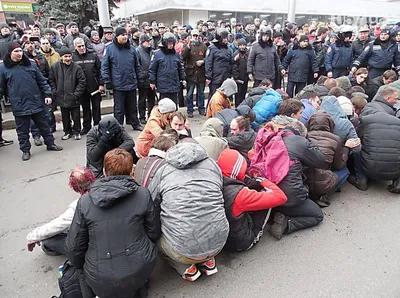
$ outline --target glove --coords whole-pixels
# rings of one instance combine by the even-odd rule
[[[107,90],[112,90],[113,88],[113,84],[110,82],[108,82],[107,84],[106,82],[106,86]]]
[[[262,180],[255,179],[248,176],[245,176],[244,182],[248,188],[253,190],[260,191],[264,190],[264,188],[261,184],[261,182]]]
[[[119,134],[121,129],[119,125],[120,124],[118,124],[114,122],[110,122],[104,127],[102,127],[101,130],[101,140],[107,144],[108,143],[117,135]]]

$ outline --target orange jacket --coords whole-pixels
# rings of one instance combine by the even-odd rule
[[[227,99],[222,92],[218,90],[217,90],[212,97],[208,105],[206,118],[208,119],[211,118],[215,117],[216,114],[224,109],[229,108],[231,108],[231,105],[228,97]]]
[[[161,123],[161,114],[156,106],[152,111],[149,119],[143,130],[140,134],[137,140],[137,144],[136,148],[138,154],[140,158],[147,157],[152,143],[153,139],[157,136],[164,130]]]

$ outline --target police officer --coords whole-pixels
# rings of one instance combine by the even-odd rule
[[[352,26],[345,25],[339,30],[338,38],[335,43],[331,44],[327,51],[325,62],[325,66],[328,78],[337,78],[341,76],[346,76],[349,74],[349,70],[353,62],[353,51],[351,46]]]
[[[275,46],[274,46],[272,38],[272,29],[268,27],[263,27],[260,31],[258,42],[253,44],[248,58],[247,67],[247,72],[250,80],[254,81],[254,87],[258,87],[263,79],[268,79],[273,82],[275,78],[276,72],[282,72],[283,76],[284,72],[280,62],[280,59]]]
[[[352,70],[353,71],[362,66],[363,63],[367,61],[367,63],[369,66],[369,77],[372,79],[382,75],[385,71],[391,69],[393,64],[396,71],[400,71],[400,55],[396,41],[390,39],[390,29],[382,29],[379,38],[369,44],[364,50],[356,61],[354,62]]]
[[[171,98],[177,105],[178,99],[178,93],[181,88],[181,84],[186,86],[186,76],[180,56],[175,50],[176,38],[174,34],[170,32],[165,32],[162,38],[160,49],[154,51],[150,64],[149,72],[150,84],[150,88],[154,90],[156,87],[160,95],[160,99],[165,98]]]
[[[219,28],[216,33],[215,38],[207,51],[206,56],[205,68],[206,76],[206,82],[209,86],[209,95],[208,99],[210,100],[212,96],[215,92],[222,84],[226,79],[230,77],[231,73],[231,68],[233,61],[233,55],[232,51],[228,46],[228,41],[229,31],[224,28]]]
[[[370,35],[370,31],[368,27],[361,27],[358,32],[358,36],[352,43],[353,55],[354,59],[357,59],[372,40]],[[368,66],[367,61],[366,61],[359,67],[366,67]]]

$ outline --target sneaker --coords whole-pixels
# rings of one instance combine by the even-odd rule
[[[193,117],[193,112],[188,112],[188,118],[193,118],[194,116]]]
[[[133,126],[133,130],[136,131],[143,131],[143,126],[140,124]]]
[[[82,135],[86,135],[90,130],[90,128],[85,128],[81,130],[80,134]]]
[[[347,181],[358,189],[362,191],[366,191],[368,187],[368,180],[366,178],[362,179],[358,179],[353,175],[349,175]]]
[[[142,119],[144,118],[140,119],[140,123],[143,125],[146,125],[147,123],[146,119]]]
[[[2,139],[0,141],[0,147],[7,146],[13,144],[13,141]]]
[[[34,138],[34,142],[35,146],[42,146],[43,144],[43,143],[40,137],[38,138]]]
[[[192,281],[192,282],[196,280],[200,277],[201,273],[198,269],[195,264],[193,264],[189,267],[188,267],[182,275],[183,279],[190,281]]]
[[[218,272],[218,270],[216,266],[215,259],[214,257],[207,261],[198,265],[201,272],[207,276],[213,275],[214,274]]]
[[[276,214],[275,212],[274,219],[273,217],[274,222],[271,228],[270,232],[276,239],[280,240],[287,229],[288,223],[288,219],[283,213],[277,212]]]
[[[65,134],[64,135],[61,139],[62,140],[67,140],[71,138],[72,138],[72,134],[67,133]]]
[[[62,151],[63,149],[64,148],[55,144],[54,144],[50,146],[47,146],[47,150],[50,151]]]
[[[26,161],[30,160],[31,156],[30,152],[23,152],[22,157],[22,161]]]
[[[78,134],[75,134],[74,137],[75,140],[81,140],[81,136],[78,132]]]

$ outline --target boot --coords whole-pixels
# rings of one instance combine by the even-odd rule
[[[284,213],[276,212],[273,218],[274,222],[271,228],[270,232],[276,239],[280,240],[286,231],[288,227],[288,217],[283,214]]]
[[[322,208],[330,206],[331,201],[328,194],[324,194],[326,195],[322,195],[314,202],[316,202],[318,206]]]
[[[366,191],[368,187],[368,179],[364,178],[360,179],[357,179],[354,175],[349,175],[347,181],[358,189],[362,191]]]
[[[395,179],[397,180],[393,180],[392,184],[387,187],[388,191],[391,193],[400,194],[400,179]]]

